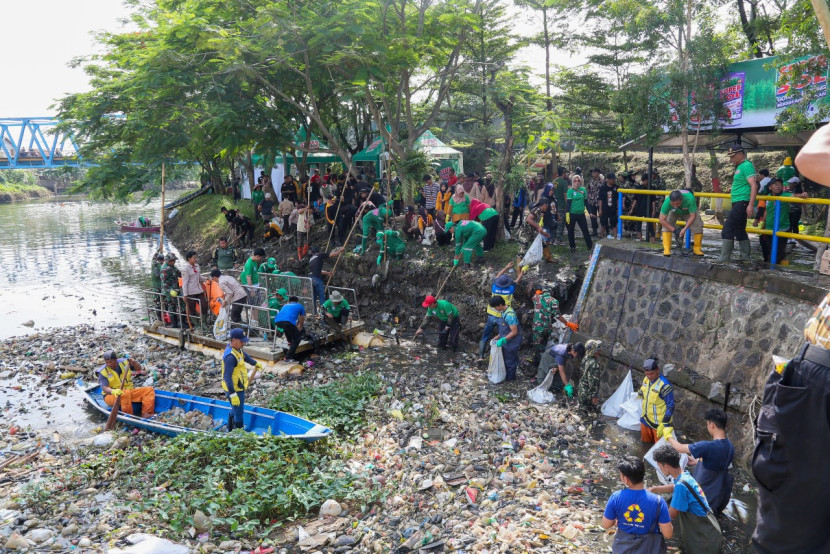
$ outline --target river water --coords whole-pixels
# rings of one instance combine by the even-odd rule
[[[51,199],[0,205],[0,339],[30,333],[34,330],[87,323],[138,322],[143,316],[143,302],[139,291],[148,285],[151,256],[158,248],[159,234],[120,233],[116,220],[133,221],[139,216],[149,217],[156,223],[159,219],[161,200],[125,205],[89,201],[78,197],[58,197]],[[33,330],[22,324],[34,320]],[[165,239],[165,253],[172,248]]]

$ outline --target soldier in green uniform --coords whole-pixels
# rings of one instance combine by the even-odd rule
[[[681,244],[685,244],[685,234],[691,230],[693,237],[693,253],[697,256],[704,256],[701,248],[703,233],[703,223],[698,212],[696,199],[691,191],[685,190],[677,190],[671,192],[664,200],[660,211],[659,222],[663,229],[662,238],[665,256],[671,256],[672,233]],[[676,226],[676,221],[681,218],[686,222],[682,229]]]
[[[547,291],[537,290],[533,296],[534,308],[534,314],[532,328],[532,343],[537,352],[541,352],[544,350],[549,337],[554,319],[558,320],[573,331],[577,331],[579,327],[577,323],[568,321],[560,314],[558,301]]]
[[[598,394],[600,383],[601,368],[598,359],[600,349],[602,345],[601,341],[595,340],[590,340],[585,343],[585,355],[581,363],[581,377],[579,382],[577,395],[579,403],[584,409],[594,412],[598,411],[599,407],[599,401]]]
[[[170,324],[175,327],[179,326],[178,312],[181,312],[178,302],[178,297],[180,293],[179,286],[179,279],[182,273],[175,267],[176,257],[174,253],[168,253],[165,258],[165,263],[160,267],[161,287],[161,292],[165,295],[164,304],[164,309],[168,311],[170,319]]]
[[[234,268],[238,260],[236,250],[228,245],[227,238],[224,237],[219,240],[219,247],[214,250],[212,258],[212,262],[215,267],[223,271]]]
[[[465,265],[470,265],[474,252],[477,257],[477,262],[482,261],[484,253],[481,244],[487,233],[486,229],[480,222],[469,220],[463,220],[455,223],[451,222],[446,225],[446,231],[454,230],[455,238],[455,252],[454,265],[458,265],[459,259],[463,256]]]
[[[405,251],[405,243],[401,238],[399,232],[392,229],[376,233],[376,241],[380,248],[380,253],[377,259],[377,264],[380,265],[386,248],[388,248],[389,254],[393,259],[402,259]]]

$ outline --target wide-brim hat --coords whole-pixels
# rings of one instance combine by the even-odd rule
[[[342,295],[339,291],[333,291],[330,295],[329,299],[334,303],[341,303],[344,299]]]

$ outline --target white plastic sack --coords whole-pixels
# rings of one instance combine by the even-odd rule
[[[622,405],[622,416],[616,421],[619,426],[632,431],[638,431],[640,428],[641,398],[637,393],[632,392],[628,399]]]
[[[543,257],[544,237],[540,234],[537,235],[530,247],[525,254],[519,266],[532,265],[541,261]]]
[[[621,417],[623,414],[622,404],[627,401],[633,392],[633,383],[631,371],[629,370],[626,376],[616,391],[602,404],[602,414],[611,417]]]
[[[665,438],[660,438],[650,450],[644,455],[644,460],[650,463],[655,468],[658,478],[662,484],[668,484],[669,480],[667,476],[661,473],[658,466],[653,457],[655,450],[661,446],[669,444]],[[688,454],[680,454],[680,466],[681,470],[684,470],[688,461]]]
[[[553,402],[554,398],[554,394],[548,390],[553,383],[553,372],[551,369],[541,384],[527,392],[527,396],[533,403],[544,404]]]
[[[504,233],[504,240],[509,240],[511,239],[511,235],[508,229],[505,228]]]
[[[220,309],[220,311],[214,324],[213,331],[214,337],[218,340],[226,340],[228,331],[228,312],[224,304]]]
[[[497,346],[496,345],[496,340],[491,340],[491,345],[488,372],[488,378],[491,383],[497,384],[503,382],[506,378],[506,367],[503,359],[502,348]]]

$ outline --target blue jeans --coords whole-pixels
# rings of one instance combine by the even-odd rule
[[[313,298],[314,308],[316,312],[318,302],[321,307],[325,299],[325,285],[321,279],[317,277],[311,276],[312,283],[313,289]]]
[[[489,341],[497,330],[500,317],[488,314],[488,316],[479,345],[479,357],[483,357],[484,353]]]
[[[236,393],[240,401],[239,406],[235,406],[231,405],[231,412],[228,424],[228,430],[230,431],[237,428],[240,429],[244,429],[244,413],[245,391],[237,391]],[[230,403],[230,393],[226,391],[225,393],[228,400]]]
[[[506,369],[506,380],[515,380],[517,376],[517,369],[520,363],[519,352],[519,348],[521,344],[521,337],[519,336],[508,341],[502,349],[502,354]]]

